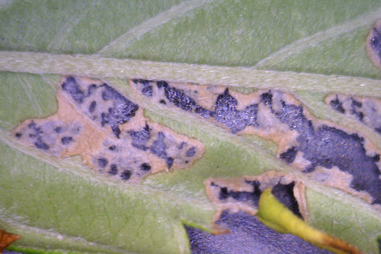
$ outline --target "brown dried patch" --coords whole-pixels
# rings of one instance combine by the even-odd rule
[[[13,234],[6,231],[0,229],[0,253],[1,253],[9,246],[15,241],[21,238],[19,235]]]

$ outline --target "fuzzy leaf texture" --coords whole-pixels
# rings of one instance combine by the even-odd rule
[[[381,136],[371,128],[330,108],[323,102],[326,96],[333,93],[381,97],[381,73],[366,56],[365,41],[370,28],[381,16],[381,1],[341,0],[334,1],[292,0],[281,1],[273,0],[231,0],[91,1],[42,1],[0,0],[0,228],[23,237],[14,244],[17,250],[25,251],[32,250],[86,253],[191,253],[190,246],[184,224],[212,232],[212,216],[218,211],[206,194],[204,181],[209,178],[253,176],[274,170],[292,174],[305,184],[308,212],[307,223],[311,226],[350,243],[365,253],[380,253],[378,240],[381,235],[381,212],[364,200],[340,190],[320,184],[276,157],[277,145],[254,135],[238,135],[177,109],[162,107],[136,93],[128,83],[131,78],[226,86],[243,93],[252,92],[258,89],[276,89],[293,94],[313,116],[350,129],[371,141],[377,149],[381,150]],[[45,118],[55,114],[59,108],[56,96],[63,75],[83,76],[104,81],[144,108],[145,117],[178,133],[198,140],[206,146],[204,155],[188,168],[150,175],[138,184],[117,181],[96,172],[84,164],[79,156],[58,159],[18,143],[10,133],[24,120],[32,118]]]

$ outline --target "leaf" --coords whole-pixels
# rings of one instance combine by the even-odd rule
[[[307,221],[311,226],[351,243],[365,253],[379,253],[378,241],[381,225],[380,212],[364,201],[342,191],[317,184],[276,158],[273,144],[257,137],[247,137],[234,135],[221,128],[180,111],[161,107],[134,92],[128,84],[128,78],[138,78],[204,84],[223,85],[247,91],[262,88],[280,89],[292,93],[316,117],[339,124],[360,133],[381,149],[381,138],[375,131],[330,109],[324,102],[325,95],[335,92],[380,97],[379,72],[367,58],[364,46],[366,34],[381,13],[379,1],[288,1],[234,1],[210,0],[142,2],[126,1],[14,1],[0,2],[0,124],[0,227],[22,236],[15,244],[22,250],[49,250],[114,253],[134,252],[145,253],[190,253],[189,243],[182,223],[210,231],[216,207],[207,198],[203,183],[206,178],[257,175],[270,170],[283,171],[295,175],[306,184],[309,217]],[[183,135],[198,139],[205,145],[205,156],[190,168],[151,176],[139,184],[121,183],[91,170],[77,157],[57,159],[21,145],[9,134],[19,123],[30,118],[45,118],[57,112],[56,94],[61,76],[67,74],[100,78],[146,109],[145,115],[155,122],[162,124]]]

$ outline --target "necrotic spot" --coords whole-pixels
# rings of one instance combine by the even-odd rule
[[[273,94],[272,96],[271,91],[267,92],[269,93],[264,93],[260,95],[260,98],[263,103],[271,109],[272,109],[272,100]]]
[[[196,153],[196,149],[197,148],[193,147],[191,148],[186,151],[186,155],[187,157],[191,157],[195,155]]]
[[[72,142],[73,140],[73,138],[71,137],[66,136],[61,139],[61,143],[64,145],[66,145]]]
[[[99,167],[103,168],[107,166],[108,162],[109,161],[105,158],[100,158],[99,157],[98,162]]]
[[[144,171],[148,171],[151,170],[151,166],[147,163],[144,163],[140,165],[140,169]]]
[[[128,131],[128,133],[133,140],[131,145],[141,150],[146,150],[150,148],[147,146],[147,142],[148,142],[150,138],[150,134],[151,130],[148,125],[147,123],[144,128],[140,131]]]
[[[330,106],[335,110],[343,114],[344,112],[345,114],[345,110],[342,105],[342,104],[337,97],[335,100],[331,100],[330,102]]]
[[[58,126],[60,127],[57,127],[53,130],[57,133],[61,133],[63,129],[61,128],[63,127]]]
[[[131,171],[127,170],[126,170],[122,172],[121,175],[121,179],[124,180],[129,180],[132,174]]]
[[[172,157],[168,157],[166,160],[166,163],[169,170],[172,166],[174,162],[174,159]]]
[[[89,107],[89,112],[92,113],[95,111],[96,107],[96,101],[92,101]]]
[[[164,141],[165,137],[164,133],[163,132],[159,132],[157,138],[153,143],[150,149],[151,152],[157,156],[161,158],[166,159],[167,157],[167,152],[166,154],[167,147]]]
[[[145,86],[142,90],[142,94],[148,97],[152,97],[152,94],[153,90],[152,86],[149,85]]]
[[[21,138],[22,136],[22,134],[18,132],[14,135],[18,138]]]
[[[258,181],[248,181],[246,182],[253,186],[253,190],[252,192],[228,190],[228,188],[226,187],[221,187],[213,183],[210,185],[215,186],[220,188],[219,195],[219,199],[221,200],[225,200],[229,198],[230,197],[238,201],[247,202],[248,202],[257,207],[258,205],[259,199],[262,192],[259,188],[260,184]]]
[[[358,102],[352,98],[351,109],[351,114],[355,116],[358,120],[363,121],[364,116],[362,112],[357,109],[361,108],[362,104],[359,102]]]
[[[81,90],[80,87],[76,81],[74,77],[67,77],[65,82],[61,86],[63,90],[64,91],[68,93],[72,96],[73,100],[79,103],[82,103],[84,98],[85,98],[85,95],[84,91]]]
[[[298,150],[294,146],[290,148],[285,152],[281,154],[280,153],[280,158],[284,160],[288,163],[292,163],[294,160],[297,154]]]
[[[118,169],[116,164],[111,164],[110,167],[110,169],[108,173],[112,175],[116,175],[118,173]]]
[[[185,142],[181,142],[179,146],[178,147],[179,150],[183,149],[186,144]]]
[[[37,139],[37,140],[34,144],[38,149],[47,150],[50,148],[48,144],[44,143],[41,139]]]

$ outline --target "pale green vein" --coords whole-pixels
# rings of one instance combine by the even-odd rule
[[[168,10],[161,13],[154,17],[143,22],[135,27],[131,29],[121,36],[99,51],[100,54],[107,56],[118,55],[118,53],[123,52],[133,41],[138,40],[145,34],[166,23],[170,22],[174,23],[179,22],[181,17],[191,15],[191,11],[204,6],[205,4],[213,2],[215,0],[190,0],[173,7]]]
[[[350,32],[358,28],[366,26],[371,26],[381,15],[381,8],[375,11],[369,12],[353,20],[317,33],[309,37],[303,38],[290,44],[289,45],[274,53],[258,62],[255,66],[256,68],[259,67],[269,66],[283,61],[292,55],[300,52],[310,47],[315,47],[320,43],[330,38],[336,37],[343,34]]]
[[[171,63],[155,62],[136,60],[126,60],[107,58],[91,55],[71,55],[25,52],[16,52],[2,51],[0,54],[0,71],[21,72],[39,74],[48,74],[75,75],[93,77],[143,78],[144,79],[163,80],[183,82],[189,82],[201,84],[215,84],[231,86],[251,87],[264,89],[273,88],[289,91],[298,90],[304,90],[324,92],[328,93],[333,92],[337,92],[367,96],[381,96],[381,81],[358,77],[287,72],[259,70],[253,68],[235,67],[226,67],[202,65]]]

